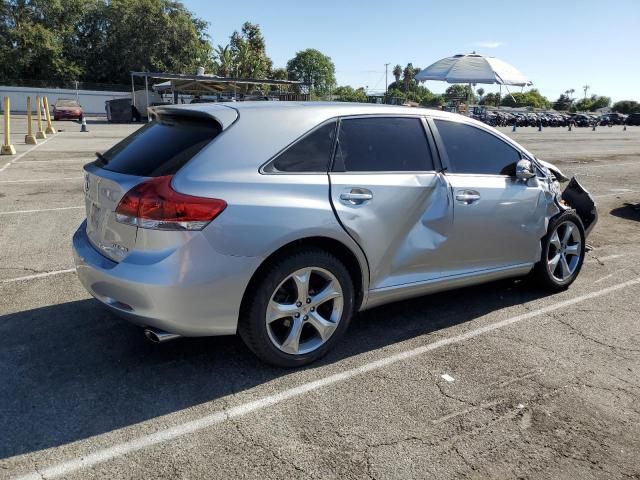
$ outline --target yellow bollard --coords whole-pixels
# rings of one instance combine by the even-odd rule
[[[45,139],[46,135],[42,128],[41,107],[41,100],[40,96],[36,96],[37,123],[38,129],[36,133],[36,138],[39,139]]]
[[[4,98],[4,142],[1,148],[0,153],[2,155],[15,155],[16,153],[15,147],[10,143],[10,99],[7,95]]]
[[[36,138],[33,134],[32,127],[32,113],[31,98],[29,95],[27,98],[27,133],[25,136],[25,143],[32,145],[38,144]]]
[[[48,100],[46,96],[43,96],[43,101],[45,109],[45,114],[47,125],[45,132],[47,134],[55,134],[56,132],[53,126],[52,126],[49,108]]]

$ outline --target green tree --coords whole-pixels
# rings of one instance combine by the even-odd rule
[[[479,104],[481,105],[494,106],[498,106],[500,103],[501,99],[499,94],[497,93],[489,93],[480,99]]]
[[[469,85],[458,84],[454,84],[447,88],[445,92],[445,98],[448,100],[453,100],[453,99],[466,101],[471,98],[471,101],[475,101],[475,96],[472,89]]]
[[[230,77],[234,75],[234,67],[235,65],[233,53],[229,45],[223,46],[219,44],[214,53],[215,61],[215,70],[218,75],[225,77]]]
[[[501,106],[518,107],[548,108],[550,108],[550,101],[545,97],[541,95],[537,89],[532,89],[525,92],[515,92],[509,95],[504,96],[501,102]]]
[[[348,102],[352,102],[367,103],[367,96],[364,88],[361,87],[357,89],[352,88],[351,86],[341,86],[336,88],[332,93],[336,96],[337,101]]]
[[[287,69],[290,79],[301,81],[309,85],[312,93],[319,96],[326,95],[330,89],[334,87],[336,82],[335,77],[335,67],[330,57],[326,56],[316,49],[308,49],[297,52],[295,57],[289,60],[287,64]]]
[[[230,36],[229,48],[232,54],[235,71],[234,74],[242,78],[267,78],[271,72],[272,66],[272,61],[266,53],[266,43],[260,29],[259,25],[245,22],[242,27],[240,32],[236,31]]]
[[[590,98],[592,103],[591,107],[593,111],[594,110],[611,106],[611,98],[609,97],[604,96],[592,95]]]
[[[567,110],[571,107],[573,100],[569,97],[567,93],[565,93],[560,95],[558,99],[554,102],[553,107],[556,110]]]
[[[398,84],[402,75],[403,71],[402,66],[398,64],[394,67],[392,72],[395,79],[396,84]]]
[[[477,94],[480,98],[481,100],[485,92],[484,88],[480,87],[482,88],[478,88],[476,91]]]
[[[4,82],[20,79],[75,80],[110,83],[130,83],[129,72],[133,70],[195,72],[197,65],[209,70],[213,68],[211,44],[206,34],[207,23],[196,17],[179,2],[166,0],[0,0],[0,77]]]
[[[274,68],[276,69],[272,69],[271,76],[272,79],[281,80],[287,80],[288,78],[288,73],[286,69],[284,68]]]
[[[201,66],[210,71],[214,68],[212,47],[205,32],[208,23],[196,17],[179,2],[168,0],[110,0],[106,2],[105,15],[106,26],[104,48],[96,62],[95,73],[96,81],[118,81],[127,84],[130,70],[195,73],[196,67]]]
[[[599,96],[594,94],[588,97],[578,100],[572,108],[573,111],[594,111],[600,108],[607,107],[611,105],[611,98],[604,96]]]
[[[640,112],[640,105],[637,101],[629,100],[623,100],[615,103],[612,108],[614,112],[618,112],[623,114],[627,114]]]
[[[403,72],[403,76],[404,92],[409,92],[414,82],[414,76],[415,72],[412,63],[408,63]]]

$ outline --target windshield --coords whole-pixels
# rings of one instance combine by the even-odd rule
[[[56,101],[55,106],[58,107],[72,107],[79,108],[80,106],[78,102],[74,100],[61,99]]]

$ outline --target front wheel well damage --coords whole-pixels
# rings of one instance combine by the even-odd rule
[[[356,256],[351,249],[338,240],[326,237],[309,237],[296,240],[279,248],[266,258],[254,273],[245,290],[241,304],[240,315],[245,309],[245,305],[248,299],[248,292],[253,291],[253,287],[256,287],[275,263],[295,253],[305,249],[317,249],[327,251],[339,259],[346,267],[353,282],[355,296],[354,311],[358,311],[364,299],[363,271]]]

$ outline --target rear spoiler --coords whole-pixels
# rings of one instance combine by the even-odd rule
[[[230,106],[218,104],[197,105],[162,105],[149,108],[149,116],[152,120],[167,116],[189,118],[194,119],[209,120],[213,119],[221,125],[223,131],[230,126],[238,119],[239,115],[238,111]]]

